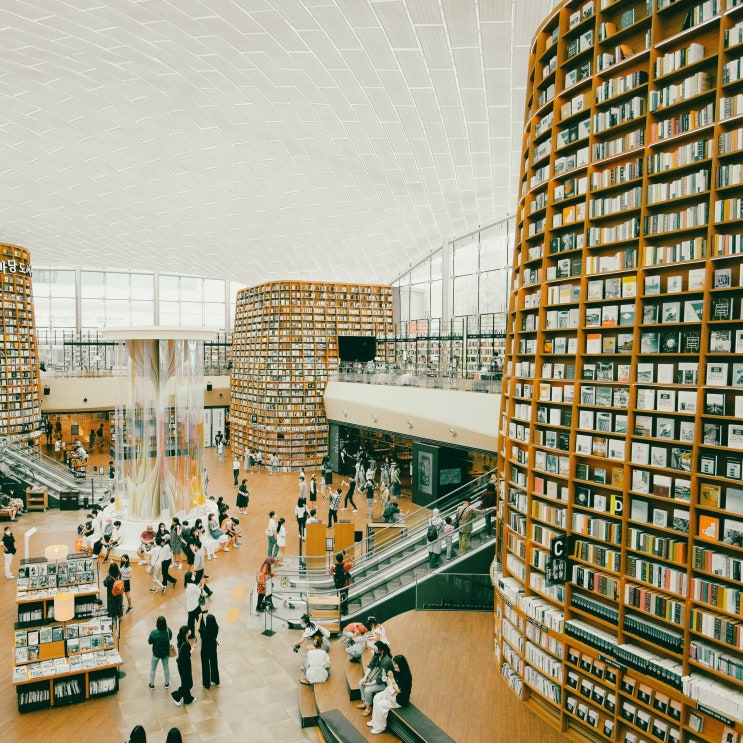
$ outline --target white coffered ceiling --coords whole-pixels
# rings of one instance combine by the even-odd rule
[[[446,240],[506,216],[514,209],[522,128],[526,64],[531,37],[556,2],[550,0],[6,0],[0,4],[0,190],[0,240],[29,248],[34,263],[155,269],[231,279],[246,284],[288,278],[389,282]]]

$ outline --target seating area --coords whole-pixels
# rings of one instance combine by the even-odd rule
[[[367,648],[364,652],[361,663],[352,662],[345,652],[344,646],[335,641],[330,652],[333,664],[331,675],[339,673],[338,666],[342,665],[349,705],[325,708],[332,703],[332,696],[339,693],[335,683],[333,692],[329,683],[312,686],[298,684],[300,719],[302,727],[318,726],[327,743],[355,743],[369,739],[360,728],[371,718],[359,717],[354,705],[360,698],[359,683],[371,658],[371,651]],[[454,743],[454,739],[429,718],[418,708],[411,704],[404,708],[390,710],[387,731],[376,739],[382,741],[399,739],[408,743]],[[335,705],[340,705],[342,699],[336,698]]]

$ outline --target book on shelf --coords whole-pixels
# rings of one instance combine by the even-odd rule
[[[724,328],[717,328],[710,331],[709,351],[712,353],[729,353],[732,349],[732,339],[730,329]]]
[[[668,450],[663,446],[652,446],[650,453],[650,464],[655,467],[660,467],[664,468],[668,466]]]
[[[646,275],[644,281],[644,293],[647,295],[659,295],[661,292],[661,283],[659,275]]]
[[[655,422],[656,430],[656,438],[661,439],[675,439],[675,427],[676,423],[674,419],[669,417],[658,417]]]
[[[598,300],[603,299],[603,279],[590,279],[587,284],[587,293],[586,298],[590,300]]]
[[[655,410],[655,398],[656,392],[654,388],[638,388],[637,395],[636,406],[638,410]]]
[[[677,301],[672,302],[664,302],[662,306],[661,322],[665,324],[674,324],[680,322],[681,303]]]
[[[618,277],[605,278],[604,285],[604,296],[606,299],[617,298],[621,298],[621,279]]]
[[[631,463],[644,465],[649,463],[650,453],[650,445],[645,442],[633,441],[631,445],[630,454]]]
[[[700,514],[698,521],[698,535],[701,537],[712,540],[716,540],[719,538],[720,522],[719,518],[705,514]]]
[[[722,537],[724,542],[728,544],[740,544],[741,537],[743,537],[743,521],[736,520],[729,518],[725,518],[724,520]]]
[[[604,327],[615,327],[618,323],[618,305],[606,305],[602,308],[601,321],[601,325]]]
[[[602,335],[599,333],[589,333],[586,337],[586,353],[591,354],[600,354],[602,351]]]
[[[743,363],[736,362],[732,364],[731,385],[738,387],[743,386]]]
[[[676,353],[679,351],[680,343],[680,333],[677,331],[665,331],[660,333],[659,348],[660,353]]]
[[[732,449],[743,450],[743,424],[735,422],[729,422],[727,430],[727,446]],[[705,423],[705,427],[712,424]]]
[[[617,381],[623,383],[629,383],[631,378],[631,364],[617,364]]]
[[[656,397],[656,409],[660,411],[671,412],[676,412],[676,390],[672,389],[658,389]]]
[[[706,372],[706,384],[709,386],[727,386],[728,382],[728,363],[724,362],[711,361],[707,363]]]
[[[699,291],[704,289],[706,278],[706,269],[702,268],[691,268],[688,273],[688,291]]]
[[[713,288],[717,289],[731,287],[732,285],[732,269],[728,266],[723,268],[715,268],[713,276]]]
[[[655,332],[642,332],[640,340],[640,354],[655,354],[659,352],[659,333]]]
[[[672,478],[666,475],[654,474],[652,481],[652,494],[664,498],[671,498]]]
[[[674,378],[675,365],[672,363],[658,363],[656,366],[656,379],[659,384],[673,384]]]
[[[672,276],[668,276],[666,289],[667,293],[678,293],[683,291],[683,277],[680,275],[676,275]]]
[[[649,518],[649,505],[647,501],[632,498],[630,506],[630,519],[637,522],[647,523]],[[637,492],[643,492],[642,490]]]
[[[672,447],[671,449],[670,468],[680,471],[687,472],[691,472],[692,450],[686,447]]]
[[[735,344],[734,349],[735,353],[743,353],[743,329],[737,329],[735,332]]]
[[[648,304],[643,307],[642,319],[643,324],[655,324],[658,322],[659,312],[659,305],[655,304]]]
[[[676,500],[689,502],[691,498],[691,482],[689,479],[676,477],[673,482],[673,498]]]
[[[725,460],[725,476],[729,479],[733,479],[738,480],[742,479],[741,476],[743,462],[740,458],[728,456]]]
[[[655,364],[650,362],[640,362],[637,364],[636,381],[639,383],[653,383],[655,380],[654,376],[655,374]]]
[[[620,306],[619,317],[619,326],[634,326],[635,322],[635,304],[624,304]]]
[[[624,354],[631,354],[633,347],[634,337],[632,333],[618,333],[617,338],[617,352]]]
[[[650,474],[648,470],[633,469],[632,474],[632,489],[637,492],[646,494],[650,492]]]
[[[739,515],[743,515],[743,489],[734,487],[726,487],[725,492],[724,508],[727,512]]]
[[[711,422],[704,422],[703,427],[703,432],[702,441],[704,444],[717,446],[721,445],[722,431],[722,425]]]
[[[699,470],[702,475],[717,475],[717,458],[715,454],[704,453],[700,455],[699,464]]]
[[[677,383],[687,385],[697,385],[698,381],[698,362],[679,362],[677,366],[676,381]]]
[[[699,353],[701,346],[701,335],[699,330],[693,329],[685,329],[681,331],[681,353]]]
[[[702,482],[699,487],[699,505],[710,508],[719,508],[721,503],[721,488],[719,485],[707,482]]]
[[[711,319],[716,321],[723,320],[729,320],[733,319],[734,305],[734,298],[722,296],[718,297],[712,297],[711,308]]]
[[[693,299],[684,301],[684,313],[683,322],[701,322],[703,318],[704,300],[700,299]]]
[[[616,353],[616,344],[617,340],[615,336],[609,335],[602,335],[602,353],[607,354],[611,354]]]
[[[621,296],[624,298],[633,298],[637,296],[637,278],[633,275],[626,275],[622,277],[621,292]]]
[[[634,422],[634,434],[643,437],[651,437],[653,429],[653,417],[645,415],[636,415]]]

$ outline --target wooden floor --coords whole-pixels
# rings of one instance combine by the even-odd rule
[[[147,729],[149,743],[164,741],[169,727],[179,726],[187,743],[230,741],[285,743],[319,740],[316,729],[300,730],[297,700],[300,657],[290,651],[299,633],[275,627],[274,637],[263,636],[259,618],[251,614],[249,601],[255,574],[266,552],[265,528],[268,509],[286,515],[289,535],[287,553],[296,553],[298,545],[293,511],[298,491],[297,473],[282,473],[271,478],[266,473],[247,475],[251,492],[250,514],[240,519],[247,535],[243,547],[206,564],[215,595],[210,608],[220,624],[220,667],[223,679],[219,689],[201,690],[198,652],[194,654],[195,694],[200,700],[187,708],[176,708],[166,696],[160,670],[155,692],[147,690],[150,651],[145,639],[161,612],[175,628],[185,620],[182,586],[164,596],[149,593],[150,581],[143,568],[136,567],[133,582],[134,611],[122,620],[121,651],[125,675],[118,695],[64,708],[19,715],[11,682],[12,627],[16,617],[15,582],[0,579],[0,655],[6,659],[0,697],[1,740],[11,742],[108,743],[126,740],[133,726],[141,722]],[[414,678],[412,702],[460,743],[539,741],[543,743],[561,743],[566,739],[523,708],[501,680],[492,656],[492,614],[411,612],[385,623],[393,650],[409,657]],[[38,529],[31,542],[31,556],[40,556],[47,544],[63,542],[72,545],[83,511],[26,514],[14,527],[19,547],[30,526]],[[348,700],[344,673],[345,653],[340,643],[333,642],[334,666],[330,681],[317,693],[321,709],[340,708],[370,740],[394,740],[390,735],[371,736],[359,711]],[[223,462],[218,462],[214,450],[207,450],[210,495],[223,495],[229,504],[235,501],[229,448]],[[358,513],[341,512],[361,530],[366,522],[364,503]],[[106,466],[107,456],[95,453],[93,464]],[[327,518],[327,501],[321,501],[320,518]],[[403,511],[412,508],[403,500]]]

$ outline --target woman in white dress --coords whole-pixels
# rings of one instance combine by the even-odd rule
[[[322,683],[328,680],[331,660],[326,651],[322,649],[322,636],[316,636],[313,640],[313,648],[307,652],[306,658],[302,665],[303,676],[299,679],[302,684],[311,684]]]

